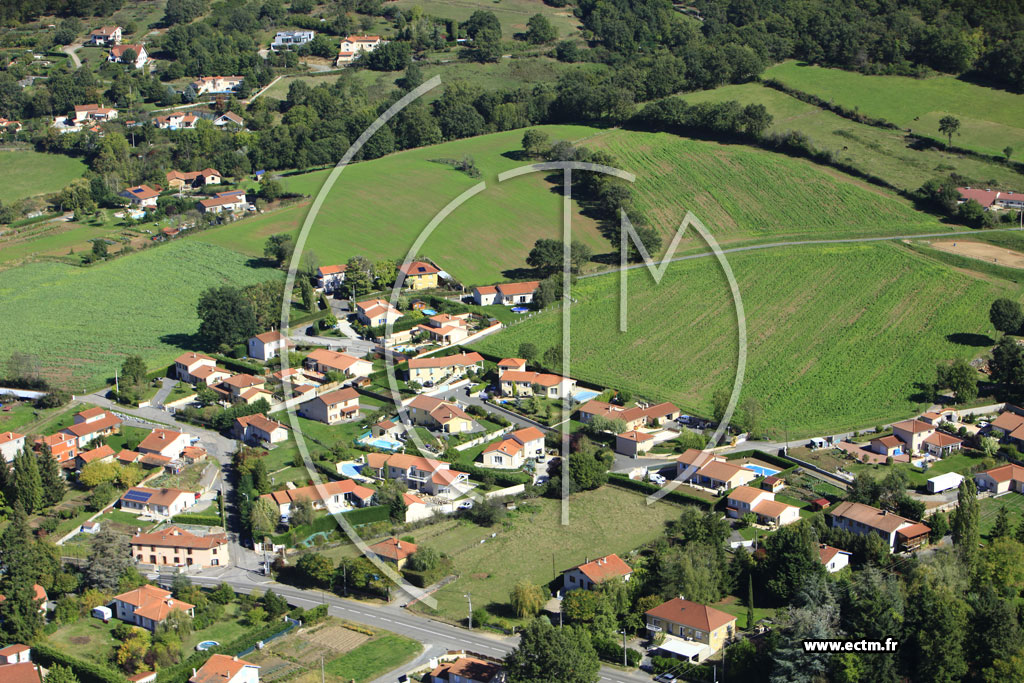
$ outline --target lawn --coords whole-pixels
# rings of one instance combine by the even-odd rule
[[[489,188],[464,204],[439,226],[420,251],[468,285],[493,283],[508,269],[524,268],[526,257],[537,238],[561,236],[561,200],[539,173],[497,184],[496,174],[524,164],[513,156],[519,150],[523,131],[509,131],[396,153],[382,159],[354,164],[344,170],[323,206],[309,234],[306,249],[316,254],[321,264],[343,262],[357,254],[372,259],[403,258],[433,216],[458,195],[483,180]],[[297,232],[305,216],[305,209],[290,208],[203,233],[198,239],[222,245],[254,256],[261,255],[266,236],[285,231]],[[598,253],[608,251],[608,243],[591,219],[576,218],[574,238],[587,243]],[[315,194],[328,171],[322,171],[284,178],[284,184],[289,190]],[[594,134],[594,129],[578,126],[545,127],[552,139],[576,140]],[[483,175],[475,179],[433,159],[459,159],[470,154]],[[486,251],[465,248],[474,244],[488,244]]]
[[[194,240],[182,240],[84,269],[55,263],[33,263],[0,272],[0,318],[6,323],[0,327],[0,343],[6,350],[29,352],[37,357],[43,373],[50,381],[81,393],[83,389],[103,386],[128,354],[140,354],[151,368],[168,363],[183,350],[196,348],[195,334],[199,322],[195,307],[200,294],[210,286],[229,284],[240,286],[281,276],[278,270],[252,267],[246,256]]]
[[[106,438],[106,443],[116,453],[123,449],[133,450],[152,431],[148,429],[128,426],[122,426],[119,434],[113,435]]]
[[[931,178],[946,174],[952,170],[980,185],[1016,188],[1024,188],[1024,175],[1004,165],[934,149],[915,149],[902,131],[885,129],[859,123],[801,101],[778,90],[756,83],[724,86],[713,90],[690,93],[681,97],[690,104],[735,100],[743,104],[763,104],[774,119],[769,132],[799,131],[807,135],[816,148],[833,152],[838,160],[881,178],[904,190],[915,190]]]
[[[794,61],[789,61],[767,68],[762,78],[774,78],[790,86],[851,109],[858,109],[866,115],[883,118],[899,126],[936,139],[945,139],[938,132],[938,119],[950,113],[961,120],[961,134],[953,138],[954,144],[999,156],[1006,145],[1015,147],[1019,154],[1024,148],[1024,95],[978,86],[951,76],[937,76],[923,79],[893,76],[870,76],[844,70],[801,65]]]
[[[11,411],[7,412],[0,410],[0,433],[8,431],[16,431],[20,428],[35,421],[37,414],[41,414],[44,412],[34,407],[30,401],[25,403],[14,403]]]
[[[474,605],[502,617],[512,618],[508,604],[509,592],[517,580],[525,579],[544,587],[562,571],[592,558],[610,553],[625,555],[633,549],[655,539],[664,532],[664,522],[679,517],[680,507],[665,502],[648,507],[643,495],[608,486],[596,490],[573,495],[569,501],[569,526],[560,524],[560,501],[536,498],[527,505],[540,508],[535,512],[517,510],[510,518],[510,524],[488,529],[473,525],[447,522],[412,532],[417,544],[430,546],[450,554],[460,578],[434,594],[441,614],[449,619],[460,620],[466,617],[466,593],[472,593]]]
[[[779,239],[855,237],[922,232],[939,232],[945,229],[935,219],[914,210],[910,203],[882,190],[802,160],[743,146],[728,146],[688,139],[665,133],[656,134],[614,130],[587,140],[586,145],[612,153],[619,167],[636,174],[637,206],[665,234],[664,247],[678,228],[687,211],[692,211],[720,243],[743,239]],[[680,250],[705,245],[693,230],[680,242]]]
[[[391,633],[380,635],[337,658],[325,664],[325,672],[342,680],[347,681],[353,680],[357,683],[364,683],[392,670],[411,660],[421,651],[422,647],[419,643],[411,639]]]
[[[91,249],[91,240],[102,238],[111,238],[117,229],[107,226],[80,225],[75,223],[47,222],[31,226],[31,228],[18,231],[0,241],[0,264],[9,264],[36,255],[46,255],[56,257],[67,256],[71,250],[80,253]]]
[[[98,663],[110,665],[117,642],[111,634],[112,629],[121,622],[116,619],[112,619],[105,625],[102,620],[89,617],[83,617],[73,623],[63,626],[48,636],[49,642],[65,652],[74,653],[78,656]]]
[[[932,261],[891,243],[784,248],[733,254],[729,258],[743,299],[748,338],[747,365],[741,400],[751,396],[760,403],[763,423],[771,436],[796,438],[873,425],[919,413],[928,403],[916,383],[933,381],[936,363],[958,357],[971,358],[980,351],[990,329],[985,303],[1003,295],[1020,299],[1020,288],[1003,281],[980,279]],[[604,276],[579,280],[572,294],[577,303],[571,307],[573,377],[597,384],[625,389],[636,395],[674,402],[687,412],[710,416],[712,392],[733,386],[738,346],[734,308],[725,279],[713,258],[703,258],[671,264],[659,286],[640,270],[629,278],[628,332],[618,332],[619,277]],[[543,350],[561,343],[561,312],[554,309],[479,342],[473,348],[501,356],[515,355],[520,343],[529,340]],[[936,291],[943,291],[943,305],[935,305]]]
[[[982,499],[979,503],[979,530],[982,536],[986,536],[991,530],[996,521],[999,509],[1003,507],[1007,509],[1012,532],[1015,532],[1024,517],[1024,495],[1011,492],[998,497]]]
[[[499,3],[482,3],[465,0],[399,0],[395,4],[406,11],[417,7],[425,14],[462,22],[467,20],[474,11],[484,9],[494,13],[500,21],[503,39],[510,40],[515,33],[525,32],[528,19],[533,15],[539,13],[547,17],[556,29],[560,38],[569,37],[577,32],[580,23],[573,17],[572,7],[554,8],[539,0],[503,0]]]
[[[28,197],[57,192],[76,178],[81,177],[86,170],[86,166],[81,160],[63,155],[42,153],[24,150],[5,150],[0,153],[0,165],[4,170],[6,180],[0,187],[0,203],[9,204]]]

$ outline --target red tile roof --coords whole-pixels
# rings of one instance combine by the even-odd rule
[[[130,541],[131,545],[168,547],[177,548],[207,549],[223,545],[229,542],[225,533],[210,534],[205,536],[196,535],[176,526],[171,526],[155,532],[136,534]]]
[[[396,561],[404,559],[413,554],[417,551],[417,546],[411,543],[401,541],[395,537],[391,537],[375,544],[369,546],[370,550],[380,557]]]
[[[472,657],[460,657],[459,659],[441,664],[431,671],[430,680],[438,679],[451,681],[453,676],[458,676],[461,681],[479,681],[483,683],[488,683],[501,672],[501,665]]]
[[[441,271],[431,264],[421,261],[414,261],[400,265],[399,271],[408,276],[419,276],[439,273]]]
[[[196,672],[189,680],[189,683],[224,683],[230,680],[247,666],[256,667],[256,665],[238,658],[223,654],[213,654]]]
[[[600,583],[612,578],[619,578],[624,577],[632,573],[632,569],[616,554],[611,554],[577,566],[576,569],[578,569],[594,583]]]
[[[646,612],[647,615],[706,632],[710,632],[735,621],[736,617],[711,607],[680,598],[674,598]]]

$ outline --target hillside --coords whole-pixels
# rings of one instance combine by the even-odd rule
[[[534,242],[541,237],[561,237],[561,202],[554,185],[538,173],[497,184],[497,173],[528,163],[520,158],[521,129],[442,144],[352,165],[343,172],[314,223],[306,248],[316,254],[319,263],[334,263],[359,254],[371,259],[402,258],[434,214],[462,192],[483,180],[489,187],[463,205],[438,227],[421,251],[469,286],[517,274]],[[691,140],[672,135],[620,130],[605,131],[579,126],[545,126],[552,141],[564,139],[613,153],[621,168],[636,173],[639,205],[663,231],[674,231],[687,210],[693,210],[722,243],[773,239],[908,234],[948,229],[892,194],[805,161],[751,148]],[[255,256],[262,254],[263,241],[272,233],[299,229],[306,210],[287,209],[289,215],[271,214],[203,233],[199,239]],[[574,218],[574,238],[589,244],[598,255],[613,250],[594,220],[577,214]],[[284,177],[288,190],[315,195],[328,170]],[[434,160],[459,158],[471,156],[483,175],[477,180]],[[682,248],[704,248],[702,241],[687,237]]]
[[[989,331],[988,302],[999,296],[1021,297],[1020,289],[1004,281],[989,281],[949,268],[890,243],[871,244],[781,248],[729,255],[745,305],[749,346],[743,397],[754,396],[764,409],[762,423],[777,437],[788,427],[792,437],[866,426],[912,414],[923,405],[916,383],[933,381],[937,361],[971,356],[981,349],[958,342]],[[712,390],[732,387],[737,353],[735,313],[725,280],[714,259],[703,258],[672,264],[659,286],[645,273],[634,271],[629,280],[629,328],[625,334],[617,332],[619,277],[602,276],[580,280],[572,295],[580,302],[572,307],[572,356],[574,376],[657,399],[668,399],[700,414],[710,414]],[[515,355],[521,342],[531,340],[542,350],[560,342],[560,311],[548,311],[477,344],[476,349],[500,355]]]
[[[952,114],[961,120],[960,135],[952,137],[955,145],[994,155],[1001,155],[1004,147],[1011,145],[1020,153],[1024,153],[1024,95],[978,86],[950,76],[937,76],[925,79],[891,76],[870,76],[843,70],[801,65],[793,60],[767,68],[761,77],[765,79],[774,78],[787,85],[874,117],[883,118],[901,127],[922,135],[945,140],[938,130],[938,122],[944,115]]]
[[[1024,175],[1002,164],[983,161],[974,157],[951,153],[934,148],[919,149],[902,131],[886,129],[856,122],[799,100],[778,90],[755,83],[725,86],[712,90],[685,94],[680,97],[690,104],[736,100],[744,104],[763,104],[773,117],[770,133],[798,131],[808,136],[815,148],[832,152],[838,160],[878,177],[903,190],[914,191],[930,179],[953,171],[980,184],[1017,188],[1024,187]]]
[[[0,203],[11,203],[19,199],[57,192],[74,179],[82,176],[87,168],[81,160],[64,155],[48,154],[25,150],[0,151],[0,168],[4,169],[5,182],[0,187]]]
[[[226,284],[241,286],[281,276],[276,270],[249,267],[246,256],[215,246],[184,240],[86,268],[53,263],[32,263],[0,272],[0,345],[6,352],[19,351],[35,354],[45,376],[59,385],[80,391],[100,387],[129,354],[140,354],[153,368],[170,361],[183,350],[192,348],[191,337],[199,327],[196,306],[200,293],[210,286]]]

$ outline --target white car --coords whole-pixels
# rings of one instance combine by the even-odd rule
[[[465,500],[458,504],[457,508],[464,510],[472,509],[474,504],[472,500]]]
[[[650,474],[650,481],[655,484],[659,486],[663,486],[667,481],[664,476],[656,473]]]

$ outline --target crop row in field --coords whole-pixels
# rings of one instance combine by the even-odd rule
[[[913,413],[925,404],[915,383],[933,381],[936,362],[977,353],[976,336],[991,333],[987,312],[989,301],[1000,296],[1021,297],[1020,289],[1008,282],[976,279],[890,243],[783,248],[730,255],[745,307],[748,339],[747,368],[742,396],[754,396],[763,408],[763,423],[778,437],[788,427],[791,436],[870,425]],[[629,280],[628,332],[618,332],[618,277],[604,276],[582,280],[572,294],[579,302],[571,307],[573,376],[655,398],[675,401],[686,409],[710,415],[713,390],[731,387],[737,363],[737,324],[727,284],[714,259],[704,258],[672,264],[659,286],[645,273],[634,271]],[[522,341],[534,341],[543,350],[560,340],[559,312],[544,313],[480,342],[475,348],[497,354],[514,355]]]
[[[586,143],[613,153],[621,167],[637,174],[638,205],[652,221],[665,230],[674,232],[688,209],[697,215],[721,243],[741,237],[806,238],[883,235],[943,230],[936,220],[913,209],[907,201],[839,174],[833,175],[809,162],[756,149],[691,140],[666,133],[656,134],[612,131]]]
[[[932,178],[954,170],[963,177],[973,179],[977,184],[1004,187],[1024,187],[1024,175],[1002,164],[984,161],[974,157],[949,153],[936,148],[918,149],[901,131],[885,129],[855,122],[801,101],[778,90],[756,83],[723,86],[717,89],[685,94],[682,98],[690,104],[736,100],[744,104],[763,104],[773,117],[771,132],[798,131],[807,135],[817,149],[831,151],[838,160],[878,177],[903,190],[915,190]]]
[[[190,348],[198,323],[195,305],[201,292],[211,286],[225,284],[244,285],[280,276],[279,271],[251,267],[246,256],[219,247],[185,239],[85,269],[56,263],[32,263],[0,272],[0,346],[5,352],[22,351],[35,354],[46,377],[75,390],[102,385],[128,354],[140,354],[153,366],[171,361],[182,349]]]
[[[870,116],[883,118],[899,126],[936,139],[945,138],[938,131],[938,120],[948,114],[955,115],[962,123],[960,135],[953,138],[954,144],[999,156],[1007,144],[1024,151],[1024,95],[974,85],[951,76],[937,76],[925,79],[891,76],[870,76],[844,70],[802,65],[793,60],[768,68],[762,77],[776,79],[789,86]]]

